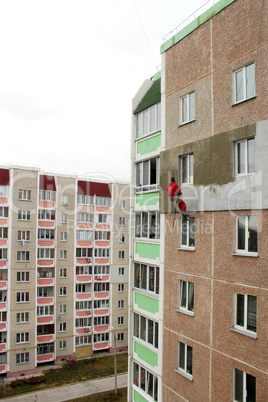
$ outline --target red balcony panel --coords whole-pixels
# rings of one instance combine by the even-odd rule
[[[110,225],[108,224],[96,224],[96,229],[103,230],[110,229]]]
[[[6,351],[6,345],[8,344],[4,343],[1,343],[0,346],[0,352],[2,352]]]
[[[76,261],[77,259],[77,264],[86,265],[88,265],[92,263],[92,258],[93,257],[89,257],[89,258],[77,258]],[[91,262],[87,261],[90,259],[91,261]]]
[[[84,311],[76,311],[76,317],[88,317],[92,315],[92,313],[88,313],[87,310],[82,310]]]
[[[108,325],[104,325],[102,326],[94,326],[94,331],[97,332],[101,332],[108,331]]]
[[[53,201],[40,201],[39,203],[39,207],[42,208],[54,208],[55,206],[55,202]]]
[[[39,355],[37,355],[37,362],[45,362],[49,361],[54,360],[54,354],[50,353],[49,354]]]
[[[109,314],[109,310],[108,308],[106,309],[95,309],[94,311],[94,315],[101,316]]]
[[[102,247],[106,247],[110,245],[110,241],[95,241],[95,246]]]
[[[42,228],[42,227],[45,228],[53,228],[55,225],[55,221],[38,221],[38,226]]]
[[[5,268],[3,267],[7,267],[7,261],[5,260],[0,260],[0,267]]]
[[[0,225],[3,226],[8,224],[8,219],[6,218],[2,218],[4,219],[0,219]]]
[[[4,323],[0,322],[0,331],[6,330],[6,323]]]
[[[7,281],[0,281],[0,289],[5,289],[3,288],[7,289]]]
[[[41,316],[37,317],[37,323],[40,324],[52,324],[54,320],[54,317],[52,316]]]
[[[0,311],[5,310],[7,310],[7,303],[5,302],[1,302],[0,305]]]
[[[77,246],[85,247],[89,247],[92,246],[93,242],[91,241],[86,241],[82,240],[84,241],[77,241]]]
[[[76,282],[82,283],[87,282],[92,282],[92,275],[79,275],[77,276],[76,277]]]
[[[79,222],[81,223],[77,223],[77,228],[84,229],[89,229],[93,228],[93,224],[91,223],[87,223]]]
[[[54,240],[38,240],[38,246],[43,247],[49,247],[54,246]]]
[[[95,350],[99,349],[97,350],[102,349],[107,349],[109,346],[108,342],[103,342],[99,343],[95,343],[93,349]]]
[[[98,265],[96,264],[101,265],[105,265],[109,264],[110,261],[109,258],[95,258],[95,264]]]
[[[54,259],[38,259],[37,261],[37,265],[42,266],[53,266],[54,264]]]
[[[50,334],[46,335],[37,335],[37,342],[40,343],[44,343],[53,342],[54,340],[54,334]]]
[[[76,334],[91,334],[91,332],[87,331],[86,328],[76,328]]]
[[[37,298],[37,304],[44,305],[50,305],[54,303],[54,297],[44,297],[42,298]]]
[[[3,239],[1,239],[0,242],[0,246],[7,246],[7,240]]]
[[[3,204],[8,204],[8,198],[4,197],[0,197],[0,202],[1,206]]]
[[[90,293],[77,293],[76,295],[76,299],[81,300],[86,300],[92,298],[92,294]]]
[[[5,373],[7,370],[7,366],[5,365],[0,365],[0,373]]]
[[[54,286],[54,278],[38,278],[37,280],[37,284],[40,286]]]
[[[95,292],[94,295],[94,297],[99,298],[104,298],[109,297],[109,292]]]
[[[104,213],[110,213],[110,207],[106,207],[96,206],[96,211]]]

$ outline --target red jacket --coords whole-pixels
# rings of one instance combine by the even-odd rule
[[[181,189],[179,185],[178,185],[174,182],[170,182],[167,186],[167,191],[169,198],[173,201],[175,195],[177,195],[177,197],[180,193],[181,195]]]

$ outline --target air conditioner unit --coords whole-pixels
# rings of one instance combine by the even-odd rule
[[[86,330],[86,332],[91,332],[92,328],[91,330],[91,327],[87,327]]]

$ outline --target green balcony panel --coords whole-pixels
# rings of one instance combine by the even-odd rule
[[[161,134],[148,138],[142,141],[139,141],[137,144],[137,154],[143,155],[155,152],[161,147]]]
[[[134,349],[135,353],[137,353],[139,358],[141,359],[145,362],[153,367],[158,367],[158,354],[150,350],[144,346],[138,343],[139,342],[134,342]]]
[[[139,308],[143,310],[152,314],[159,313],[159,300],[143,294],[136,292],[135,295],[135,304],[137,304]]]
[[[146,399],[135,390],[134,391],[134,401],[137,402],[147,402],[147,399]]]
[[[159,191],[155,192],[153,192],[142,194],[137,194],[136,197],[136,204],[138,204],[141,206],[156,206],[156,208],[158,203],[159,205]]]
[[[136,254],[138,254],[140,258],[143,258],[155,260],[160,257],[160,244],[146,243],[136,242]]]

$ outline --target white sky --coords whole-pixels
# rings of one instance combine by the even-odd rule
[[[130,170],[130,135],[131,103],[133,97],[145,79],[155,74],[160,63],[160,47],[163,37],[187,17],[204,4],[204,0],[15,0],[0,0],[0,117],[1,151],[0,165],[14,164],[38,167],[40,171],[112,178],[119,180],[129,180]]]

